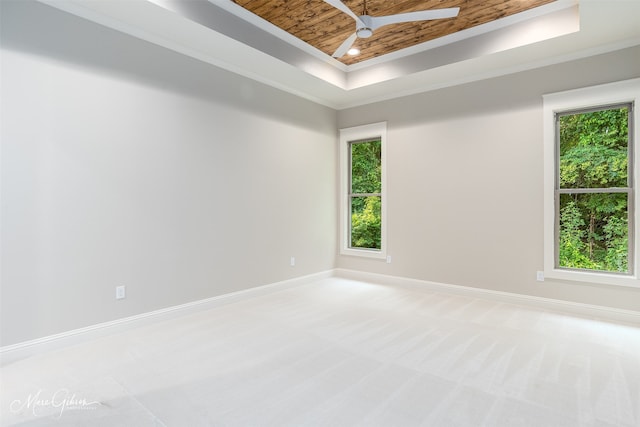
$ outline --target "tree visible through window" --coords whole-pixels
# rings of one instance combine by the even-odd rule
[[[350,189],[349,193],[350,211],[350,247],[364,249],[381,249],[381,196],[382,186],[381,139],[363,141],[350,142]]]
[[[556,267],[632,274],[633,266],[630,262],[630,239],[632,232],[629,219],[633,212],[633,197],[630,159],[631,147],[629,128],[631,104],[596,109],[561,113],[556,115],[556,129],[558,141],[557,152],[558,158],[556,180]]]

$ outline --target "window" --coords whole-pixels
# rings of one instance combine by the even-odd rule
[[[638,118],[633,104],[640,95],[640,79],[544,96],[545,152],[545,276],[552,278],[587,281],[588,282],[637,286],[638,250],[638,234],[635,229],[637,215],[635,205],[637,191],[636,176],[636,150],[634,146],[637,135],[634,124]]]
[[[386,258],[386,193],[385,178],[386,174],[385,157],[386,122],[344,129],[340,130],[341,180],[341,254],[354,255],[377,258]]]
[[[348,193],[350,209],[350,248],[381,250],[381,141],[379,137],[370,140],[349,142],[350,172],[349,189]]]
[[[628,239],[632,233],[634,204],[632,186],[633,165],[629,156],[631,148],[628,128],[632,105],[626,105],[599,107],[593,110],[556,113],[556,179],[555,192],[556,264],[556,268],[569,268],[629,274],[633,273],[633,261],[629,262],[633,251],[633,241]]]

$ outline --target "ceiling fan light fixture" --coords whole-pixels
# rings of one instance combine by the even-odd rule
[[[372,36],[373,32],[371,28],[363,27],[362,28],[358,28],[356,31],[358,38],[368,38]]]

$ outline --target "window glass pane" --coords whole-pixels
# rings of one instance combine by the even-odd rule
[[[381,196],[359,197],[355,196],[351,198],[351,232],[350,247],[355,248],[381,249]]]
[[[381,193],[381,140],[374,140],[374,141],[351,143],[351,193]]]
[[[624,193],[592,193],[588,194],[560,194],[559,248],[558,267],[574,268],[624,273],[628,273],[628,195]]]
[[[628,187],[628,108],[624,107],[590,112],[563,115],[559,118],[560,146],[560,188],[595,188]]]

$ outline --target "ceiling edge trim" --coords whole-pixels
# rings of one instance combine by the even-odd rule
[[[501,67],[498,69],[479,73],[462,78],[448,81],[444,83],[436,83],[428,85],[423,85],[416,88],[376,97],[371,97],[365,100],[352,102],[343,103],[335,107],[338,111],[364,106],[376,103],[429,92],[449,87],[453,87],[474,82],[508,75],[572,61],[634,47],[640,45],[640,38],[633,38],[627,40],[565,54],[508,67]]]
[[[291,94],[307,100],[336,110],[339,105],[327,99],[317,97],[259,74],[239,65],[222,60],[211,55],[188,47],[182,44],[142,29],[138,26],[127,23],[117,18],[96,11],[75,0],[37,0],[38,2],[97,24],[128,35],[211,65],[230,72]],[[245,45],[233,39],[218,33],[219,36],[228,39],[229,43],[236,43],[246,47]],[[255,54],[262,55],[271,59],[267,54],[254,50]],[[322,80],[309,74],[309,78]],[[283,62],[283,66],[294,67]],[[153,5],[159,8],[161,6]]]

